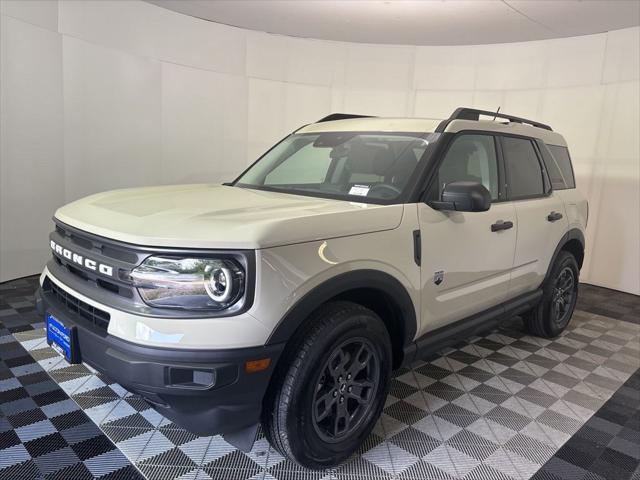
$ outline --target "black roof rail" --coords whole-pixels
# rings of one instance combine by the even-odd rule
[[[367,115],[352,114],[342,113],[332,113],[322,118],[315,123],[318,123],[339,120],[357,118],[373,118],[373,116]]]
[[[446,126],[450,121],[458,119],[469,120],[479,120],[480,115],[491,116],[495,118],[507,119],[510,122],[526,124],[551,131],[553,131],[550,126],[542,123],[527,119],[506,114],[464,107],[458,107],[452,114],[447,121],[441,123],[441,124],[438,128],[439,131],[441,127],[443,132]]]

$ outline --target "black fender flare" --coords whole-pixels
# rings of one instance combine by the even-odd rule
[[[551,274],[551,271],[559,253],[569,241],[576,240],[581,244],[584,252],[585,244],[585,238],[583,232],[577,228],[573,228],[566,233],[561,239],[557,245],[547,269],[547,271],[544,279],[542,285],[546,283]]]
[[[417,329],[417,321],[414,306],[410,296],[405,287],[395,278],[390,274],[377,270],[363,269],[348,272],[338,275],[327,280],[315,287],[298,301],[282,318],[266,342],[269,345],[288,341],[314,310],[334,297],[352,290],[366,288],[379,290],[391,298],[399,310],[402,323],[401,328],[403,339],[403,347],[413,342]]]

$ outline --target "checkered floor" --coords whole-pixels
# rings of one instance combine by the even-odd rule
[[[553,342],[526,335],[518,318],[485,336],[472,338],[397,373],[382,417],[364,446],[343,466],[322,472],[305,471],[278,455],[262,436],[248,455],[236,450],[218,437],[198,437],[185,431],[154,411],[141,399],[84,365],[69,365],[45,343],[42,321],[33,312],[29,296],[4,293],[0,284],[0,319],[13,335],[1,335],[2,359],[10,371],[0,382],[0,458],[0,478],[82,478],[107,474],[136,479],[134,466],[148,479],[386,479],[518,479],[589,478],[632,478],[640,460],[640,419],[636,408],[618,427],[626,429],[626,442],[590,439],[611,453],[603,462],[616,458],[620,469],[594,471],[569,469],[587,460],[574,460],[568,447],[602,408],[640,366],[640,321],[640,301],[636,296],[610,307],[587,304],[587,309],[601,308],[627,318],[620,320],[578,309],[568,330]],[[639,388],[624,386],[627,402],[640,404]],[[19,291],[35,288],[33,279],[18,285]],[[70,424],[78,433],[64,435]],[[601,422],[591,430],[603,431]],[[585,454],[580,444],[574,450]],[[42,376],[45,370],[53,381]]]
[[[143,478],[128,459],[82,410],[46,372],[48,352],[28,352],[24,349],[35,341],[40,342],[43,331],[30,299],[34,290],[34,281],[20,280],[11,284],[0,284],[0,480],[34,479],[61,480],[98,478],[106,480]],[[20,336],[24,344],[20,344],[12,334]]]
[[[580,429],[576,434],[559,449],[556,453],[534,476],[533,480],[542,480],[581,479],[590,480],[602,478],[640,480],[640,397],[640,370],[637,370],[632,376]]]

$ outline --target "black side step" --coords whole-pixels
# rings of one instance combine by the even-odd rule
[[[543,294],[542,289],[538,289],[522,295],[514,299],[469,317],[426,333],[410,345],[405,350],[403,365],[408,365],[415,360],[431,355],[447,347],[473,335],[492,329],[506,318],[524,313],[538,304]]]

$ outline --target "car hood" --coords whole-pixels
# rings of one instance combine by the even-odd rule
[[[56,219],[70,226],[104,237],[138,245],[187,248],[254,249],[353,235],[396,228],[402,219],[403,205],[375,205],[217,185],[203,184],[137,188],[111,191],[90,196],[61,207],[55,214]]]

